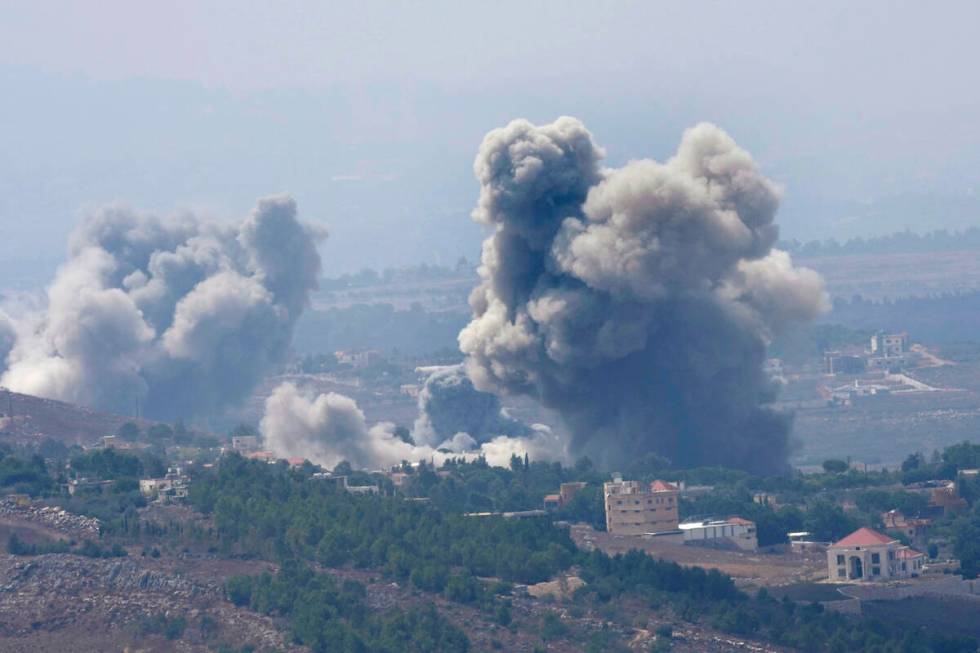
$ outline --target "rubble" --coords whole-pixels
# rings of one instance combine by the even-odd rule
[[[100,530],[100,523],[98,519],[74,514],[56,506],[22,505],[6,499],[0,499],[0,516],[11,517],[40,524],[58,531],[71,538],[77,539],[98,537]]]
[[[66,554],[49,554],[29,558],[0,555],[0,649],[8,638],[12,641],[30,637],[39,632],[70,631],[77,628],[90,632],[92,623],[102,624],[109,639],[132,633],[141,621],[157,615],[182,616],[192,625],[206,612],[220,624],[222,630],[261,650],[269,649],[289,651],[304,650],[290,645],[274,621],[264,616],[234,606],[225,600],[222,579],[215,577],[202,579],[164,568],[160,562],[143,559],[95,559]],[[194,633],[184,638],[193,641]]]

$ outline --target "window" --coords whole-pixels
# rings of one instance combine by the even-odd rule
[[[846,577],[846,570],[842,568],[839,568],[837,572],[837,577],[842,578]]]
[[[839,554],[836,556],[837,560],[837,564],[842,566],[845,562],[845,557],[843,554]]]
[[[880,576],[880,567],[876,566],[875,566],[873,567],[872,568],[872,575],[875,576]]]
[[[895,558],[895,552],[890,550],[888,553],[888,556],[889,560],[894,560]]]
[[[872,553],[871,558],[872,563],[875,564],[880,564],[880,554],[878,553]]]

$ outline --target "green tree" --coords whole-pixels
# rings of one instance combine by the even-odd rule
[[[116,434],[124,440],[132,442],[137,440],[140,435],[140,430],[138,425],[131,421],[127,421],[120,426]]]
[[[828,459],[823,462],[822,466],[825,472],[828,473],[840,474],[847,471],[849,467],[848,463],[842,460],[836,459]]]

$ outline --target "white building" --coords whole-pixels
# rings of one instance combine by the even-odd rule
[[[827,549],[829,580],[838,582],[871,581],[902,579],[918,576],[924,568],[926,556],[889,536],[863,526]]]
[[[140,479],[139,483],[141,493],[148,499],[164,503],[187,499],[189,487],[189,478],[185,476],[179,467],[171,467],[163,478]]]
[[[731,544],[742,550],[753,551],[758,549],[756,526],[754,522],[738,517],[731,517],[724,520],[706,520],[681,523],[678,527],[683,533],[684,544],[715,546]]]
[[[909,337],[907,332],[888,334],[880,331],[871,336],[870,347],[872,356],[889,358],[894,357],[901,357],[909,351]]]

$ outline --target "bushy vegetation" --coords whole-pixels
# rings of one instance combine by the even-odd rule
[[[372,653],[396,653],[407,652],[430,653],[464,653],[469,650],[469,641],[464,633],[441,616],[431,603],[385,614],[372,613],[365,604],[365,588],[352,580],[339,583],[329,575],[313,573],[306,565],[291,561],[283,564],[277,575],[238,576],[230,578],[225,588],[232,603],[266,614],[286,616],[289,620],[293,639],[317,652],[336,651]]]
[[[359,567],[383,569],[395,578],[408,581],[413,571],[419,570],[415,580],[438,592],[457,575],[449,570],[461,567],[473,575],[502,577],[507,580],[532,583],[544,580],[571,563],[575,548],[567,532],[554,528],[546,518],[515,520],[496,518],[469,518],[460,514],[444,512],[427,503],[382,496],[355,497],[332,485],[309,477],[305,472],[230,456],[223,459],[216,473],[198,478],[191,488],[191,502],[202,512],[213,515],[220,548],[229,553],[274,557],[287,555],[332,566],[351,564]]]
[[[27,494],[31,496],[40,496],[48,494],[54,490],[56,486],[54,479],[49,475],[44,459],[39,455],[35,455],[26,460],[0,451],[0,488],[3,492]]]
[[[15,534],[11,534],[8,539],[7,552],[13,555],[29,556],[53,553],[70,553],[92,558],[103,558],[124,557],[128,554],[120,545],[114,544],[108,547],[104,547],[91,540],[85,540],[77,547],[65,540],[50,541],[39,543],[28,543],[22,540]]]
[[[980,248],[980,228],[971,227],[961,231],[951,231],[942,229],[920,234],[907,230],[890,234],[866,238],[858,237],[850,239],[842,243],[833,238],[822,241],[815,240],[803,242],[797,240],[781,241],[778,247],[798,256],[832,256],[862,254],[958,251]]]
[[[289,615],[296,639],[322,651],[328,636],[364,650],[388,650],[389,643],[371,638],[386,628],[347,610],[341,597],[363,591],[314,574],[299,561],[316,561],[328,566],[352,565],[373,569],[429,592],[440,592],[449,599],[479,606],[498,622],[511,622],[510,609],[477,577],[494,576],[520,582],[537,582],[574,566],[587,585],[578,592],[578,599],[605,603],[626,596],[643,597],[654,607],[668,603],[678,615],[742,636],[756,637],[808,651],[974,651],[977,642],[826,612],[822,608],[772,600],[765,593],[753,598],[738,590],[731,578],[722,573],[655,560],[637,551],[615,556],[576,550],[565,531],[544,519],[467,518],[432,505],[393,497],[353,496],[337,491],[300,471],[227,457],[213,475],[198,480],[191,492],[196,507],[213,515],[222,549],[231,553],[278,556],[284,562],[280,576],[235,577],[226,588],[231,600],[262,612]],[[428,618],[434,631],[456,641],[434,612],[424,615],[402,615],[401,639],[414,642],[414,624]],[[814,505],[815,517],[832,524],[840,518],[839,507]],[[560,626],[544,624],[550,636],[559,637]],[[829,539],[843,533],[832,532],[841,526],[827,526]]]

